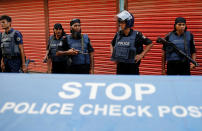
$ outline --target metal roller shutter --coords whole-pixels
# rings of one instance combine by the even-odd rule
[[[23,34],[24,46],[25,53],[26,57],[30,59],[35,61],[34,63],[30,63],[29,68],[29,70],[37,72],[45,72],[47,67],[45,66],[47,65],[42,63],[42,58],[44,57],[45,53],[46,42],[45,37],[45,31],[44,10],[44,4],[43,0],[14,0],[10,1],[6,0],[1,0],[0,9],[0,15],[4,15],[4,14],[8,15],[12,17],[12,27],[17,30],[18,30]]]
[[[88,34],[95,51],[94,60],[95,58],[95,74],[114,74],[115,72],[115,66],[113,62],[110,62],[110,44],[113,37],[116,31],[116,21],[114,17],[116,13],[116,0],[89,0],[91,1],[83,0],[49,0],[49,20],[50,32],[52,35],[53,31],[53,25],[56,23],[61,23],[68,34],[70,33],[70,28],[69,23],[71,19],[75,18],[79,18],[81,21],[82,33],[87,34]]]
[[[201,25],[202,19],[202,1],[198,0],[192,0],[194,1],[186,0],[163,0],[165,1],[157,0],[128,0],[128,10],[135,15],[135,29],[139,31],[143,32],[144,35],[148,37],[153,41],[154,45],[151,50],[142,61],[140,68],[141,75],[142,74],[157,75],[161,74],[161,53],[162,45],[158,44],[155,42],[158,35],[159,36],[164,37],[167,33],[173,30],[173,25],[176,17],[183,17],[187,19],[188,30],[192,32],[194,34],[195,38],[195,43],[197,51],[197,62],[201,65],[202,65],[202,29]],[[202,66],[199,66],[201,67],[198,67],[194,70],[192,72],[193,75],[202,75]]]

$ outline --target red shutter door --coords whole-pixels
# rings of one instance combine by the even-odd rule
[[[29,68],[29,70],[39,72],[44,72],[47,68],[45,64],[42,63],[42,58],[44,57],[45,53],[46,42],[45,39],[45,32],[44,11],[44,5],[43,0],[8,0],[1,0],[0,9],[0,15],[8,15],[12,17],[12,27],[17,30],[18,30],[22,33],[24,42],[24,48],[26,57],[35,61],[34,63],[30,63]]]
[[[110,61],[110,44],[113,37],[116,31],[116,22],[114,18],[114,17],[116,13],[116,0],[89,0],[91,1],[83,0],[49,0],[49,15],[50,29],[50,33],[53,34],[53,25],[56,23],[61,23],[68,34],[70,33],[70,28],[69,23],[71,19],[76,18],[80,18],[81,22],[82,33],[87,34],[88,34],[95,51],[94,60],[95,58],[95,74],[111,74],[115,73],[115,67],[114,63]]]
[[[194,34],[195,38],[195,43],[197,51],[197,62],[201,65],[202,65],[202,28],[201,24],[202,16],[202,1],[196,0],[163,0],[165,1],[157,0],[128,0],[128,10],[134,14],[135,18],[135,29],[139,31],[143,32],[143,34],[153,40],[154,45],[151,50],[142,61],[140,68],[141,75],[142,74],[153,74],[157,75],[161,74],[161,53],[162,45],[156,43],[157,36],[159,36],[163,37],[169,32],[173,30],[173,25],[176,17],[183,17],[187,19],[187,24],[189,32],[190,31]],[[199,66],[201,67],[198,67],[194,70],[192,72],[193,75],[202,75],[202,66]]]

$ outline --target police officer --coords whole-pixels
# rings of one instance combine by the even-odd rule
[[[117,74],[131,74],[139,75],[139,67],[141,59],[143,58],[153,45],[151,40],[147,38],[140,32],[132,29],[132,28],[134,25],[134,16],[129,12],[125,10],[124,10],[117,15],[120,28],[120,29],[119,33],[118,31],[111,43],[111,49],[112,55],[111,60],[116,62],[117,64]],[[144,50],[143,49],[143,44],[147,45],[146,46]]]
[[[75,51],[78,52],[71,55],[72,62],[70,68],[70,72],[73,74],[89,74],[89,73],[93,74],[94,68],[93,54],[94,50],[92,46],[89,38],[87,34],[82,34],[81,31],[81,24],[80,19],[72,19],[70,22],[70,27],[71,35],[68,36],[67,39],[70,49]]]
[[[48,64],[48,73],[68,73],[68,63],[67,65],[68,56],[66,55],[56,55],[57,50],[60,49],[62,51],[66,51],[70,48],[67,45],[67,36],[61,24],[60,23],[56,23],[53,29],[54,35],[50,36],[49,42],[47,46],[47,48],[46,55],[44,59],[47,60]]]
[[[179,17],[175,19],[174,30],[166,35],[165,39],[175,44],[177,47],[179,49],[185,53],[192,57],[193,60],[196,60],[196,52],[193,35],[191,32],[187,31],[186,20],[186,19],[182,17]],[[195,66],[192,62],[190,66],[190,61],[183,57],[178,55],[175,51],[170,51],[168,47],[164,46],[163,45],[162,58],[162,74],[165,75],[166,73],[165,68],[166,62],[167,60],[167,75],[190,75],[190,67],[191,69],[195,68]]]
[[[25,64],[25,57],[24,52],[22,35],[19,31],[15,30],[11,27],[11,24],[12,20],[10,16],[4,15],[0,17],[0,18],[2,29],[6,31],[2,33],[1,40],[1,48],[3,57],[1,63],[1,67],[4,72],[16,72],[14,73],[23,72],[27,72],[27,68]]]

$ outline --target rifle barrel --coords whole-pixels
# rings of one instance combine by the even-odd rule
[[[192,63],[196,66],[199,66],[199,64],[195,61],[188,55],[179,49],[178,49],[176,45],[171,42],[166,41],[164,38],[158,37],[156,41],[158,43],[160,43],[164,45],[169,45],[173,47],[177,54],[178,53],[180,55],[184,56],[186,58]]]

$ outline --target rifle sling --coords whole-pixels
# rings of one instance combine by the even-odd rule
[[[185,53],[188,54],[188,50],[186,38],[186,33],[184,31],[184,45]]]

